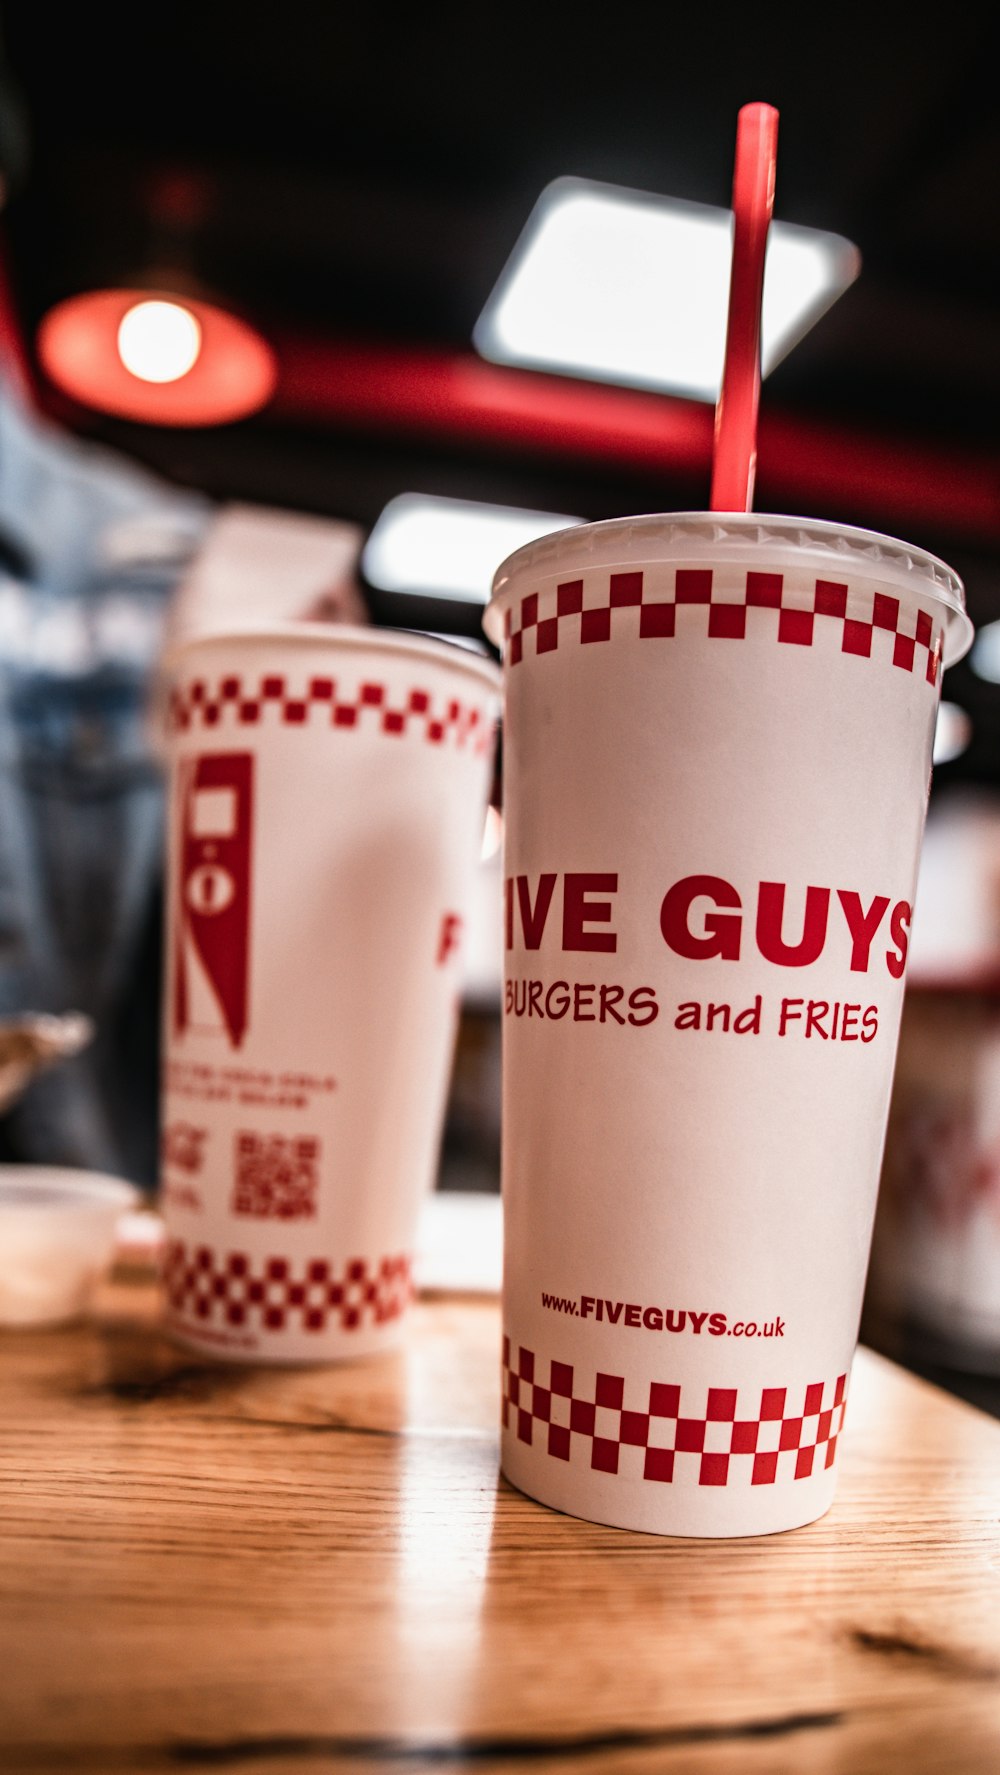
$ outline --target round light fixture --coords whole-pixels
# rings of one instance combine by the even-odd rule
[[[117,341],[119,355],[127,370],[140,380],[160,384],[179,380],[193,368],[201,349],[201,328],[193,311],[178,302],[155,299],[141,301],[128,309],[118,326]]]
[[[91,291],[62,301],[44,317],[37,335],[38,357],[44,372],[61,390],[83,405],[120,417],[150,424],[199,427],[233,422],[258,410],[270,400],[277,382],[277,362],[271,347],[252,327],[229,312],[202,299],[137,289]]]
[[[1000,683],[1000,621],[992,621],[979,628],[970,658],[970,663],[974,672],[981,678],[992,683]]]
[[[944,700],[939,707],[936,724],[933,747],[933,761],[935,765],[945,764],[954,760],[966,750],[972,738],[972,723],[968,714],[960,705]]]

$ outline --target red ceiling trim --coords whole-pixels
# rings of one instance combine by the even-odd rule
[[[299,338],[279,342],[280,382],[269,412],[284,418],[455,442],[468,442],[664,475],[703,475],[707,497],[714,414],[707,404],[488,364],[468,353]],[[825,513],[913,533],[940,532],[984,544],[1000,545],[1000,458],[814,421],[764,410],[760,421],[758,478],[769,509]]]

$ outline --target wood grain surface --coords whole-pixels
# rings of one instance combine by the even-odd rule
[[[420,1304],[406,1349],[397,1356],[341,1368],[260,1372],[212,1368],[159,1337],[150,1289],[111,1292],[97,1323],[62,1331],[0,1334],[0,1766],[6,1771],[152,1772],[221,1769],[238,1774],[450,1770],[696,1775],[937,1775],[1000,1770],[1000,1426],[865,1352],[856,1363],[836,1507],[824,1521],[787,1535],[732,1543],[671,1541],[584,1524],[535,1505],[497,1478],[498,1320],[494,1304],[441,1299]]]

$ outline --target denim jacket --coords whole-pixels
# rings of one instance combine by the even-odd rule
[[[207,501],[172,490],[118,456],[70,438],[26,412],[12,391],[0,385],[0,1017],[22,1011],[86,1011],[97,1033],[91,1048],[37,1080],[0,1125],[0,1158],[81,1165],[153,1182],[155,1168],[156,1040],[158,996],[158,905],[163,821],[162,784],[146,728],[147,695],[171,592],[199,542],[210,515]]]

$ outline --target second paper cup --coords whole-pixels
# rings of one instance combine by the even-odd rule
[[[436,1162],[458,1010],[463,923],[480,851],[494,740],[496,668],[456,648],[385,632],[296,625],[192,641],[176,656],[169,712],[171,809],[165,1011],[162,1201],[167,1228],[166,1279],[169,1324],[184,1341],[234,1361],[317,1361],[376,1352],[396,1341],[411,1294],[415,1221]]]

